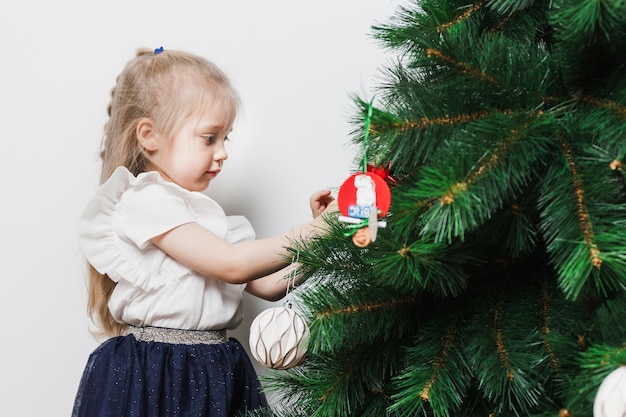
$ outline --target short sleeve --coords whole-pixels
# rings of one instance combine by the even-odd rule
[[[117,207],[113,220],[113,227],[120,236],[132,242],[140,249],[144,249],[151,239],[185,223],[194,222],[196,219],[184,198],[171,187],[166,187],[158,183],[145,183],[128,190],[123,196]]]

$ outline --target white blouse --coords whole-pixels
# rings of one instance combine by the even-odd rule
[[[142,173],[136,177],[123,167],[119,167],[99,189],[86,208],[81,218],[79,239],[81,246],[88,260],[94,268],[117,283],[108,305],[116,321],[136,326],[150,326],[198,330],[234,329],[243,319],[242,296],[245,284],[230,284],[203,275],[174,260],[154,245],[150,240],[182,224],[196,222],[234,245],[255,238],[254,229],[243,216],[226,216],[220,206],[205,194],[186,190],[174,183],[164,181],[157,172]]]

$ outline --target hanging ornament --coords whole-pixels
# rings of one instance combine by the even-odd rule
[[[626,417],[626,366],[621,366],[609,374],[602,382],[595,397],[593,408],[593,417]]]
[[[288,298],[282,307],[269,308],[260,313],[252,322],[249,334],[249,344],[252,356],[263,366],[273,369],[282,370],[291,368],[301,363],[307,350],[310,331],[306,322],[293,308]],[[295,287],[297,256],[295,262],[292,258],[292,269],[287,286],[287,296],[291,288]]]
[[[385,179],[389,178],[390,162],[386,168],[367,164],[367,141],[372,111],[372,105],[370,101],[365,121],[364,136],[364,156],[362,172],[351,175],[341,186],[338,193],[337,201],[341,214],[338,219],[342,222],[348,223],[346,235],[351,236],[354,244],[359,247],[365,247],[376,240],[378,229],[386,227],[386,222],[379,220],[387,214],[391,201],[391,194]]]
[[[341,215],[338,220],[348,224],[348,234],[352,236],[354,244],[362,248],[376,240],[377,230],[386,226],[386,222],[378,220],[386,215],[389,209],[391,200],[391,193],[385,181],[379,176],[370,172],[353,174],[343,183],[338,192],[337,201]]]

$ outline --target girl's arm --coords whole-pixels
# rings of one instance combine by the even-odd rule
[[[290,264],[290,265],[274,273],[250,282],[246,287],[246,292],[269,301],[277,301],[285,296],[289,282],[288,276],[297,268],[297,264]],[[310,197],[310,207],[314,219],[327,210],[332,203],[334,199],[331,195],[331,190],[323,190],[317,192]]]
[[[289,285],[289,274],[298,266],[295,264],[291,264],[274,273],[250,282],[247,285],[245,291],[255,296],[268,301],[277,301],[286,296],[287,290],[287,285]]]
[[[256,279],[270,275],[287,266],[285,259],[286,252],[285,247],[289,245],[290,241],[310,238],[323,233],[325,224],[324,216],[317,216],[314,220],[292,229],[287,233],[267,238],[244,242],[234,246],[212,232],[196,223],[189,223],[181,225],[151,240],[151,242],[177,261],[206,276],[234,284],[246,283]]]

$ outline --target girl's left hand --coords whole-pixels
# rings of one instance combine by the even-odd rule
[[[332,196],[330,190],[321,190],[313,194],[310,198],[310,207],[312,212],[313,218],[315,218],[328,209],[329,205],[335,200]]]

